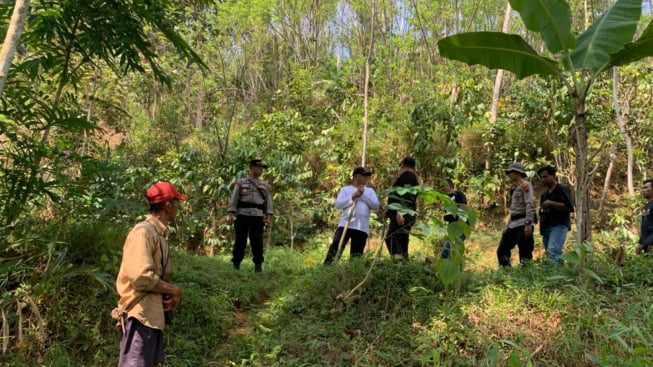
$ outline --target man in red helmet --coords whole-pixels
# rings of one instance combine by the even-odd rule
[[[169,246],[167,240],[167,225],[175,219],[181,200],[188,200],[187,196],[179,193],[171,182],[156,182],[148,188],[146,195],[149,205],[149,215],[141,222],[135,225],[129,233],[124,243],[122,260],[116,283],[117,291],[120,297],[118,309],[123,315],[123,333],[120,345],[119,367],[150,367],[162,364],[164,359],[163,344],[163,331],[165,324],[164,312],[177,307],[181,301],[182,294],[180,288],[170,282],[171,267]]]

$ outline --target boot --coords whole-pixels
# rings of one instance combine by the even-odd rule
[[[240,263],[234,262],[233,261],[233,266],[235,270],[240,270]]]
[[[255,264],[255,273],[262,273],[262,264]]]

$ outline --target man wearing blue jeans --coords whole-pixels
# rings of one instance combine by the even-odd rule
[[[540,199],[540,233],[541,233],[548,260],[556,265],[562,262],[561,256],[563,248],[570,226],[570,213],[574,211],[573,203],[570,191],[568,187],[558,182],[556,175],[556,168],[551,166],[546,166],[539,169],[537,173],[545,189],[542,193]]]

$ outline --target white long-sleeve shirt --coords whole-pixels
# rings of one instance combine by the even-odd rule
[[[348,228],[358,230],[369,234],[369,228],[370,212],[379,208],[380,203],[375,192],[372,188],[365,187],[363,193],[359,198],[350,219]],[[338,194],[335,203],[335,208],[342,210],[342,215],[337,227],[344,227],[349,217],[350,208],[353,204],[352,195],[358,190],[354,185],[349,185],[342,188]]]

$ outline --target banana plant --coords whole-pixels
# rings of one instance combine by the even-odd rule
[[[593,82],[604,72],[614,67],[625,65],[653,56],[653,21],[649,23],[634,41],[642,13],[642,0],[618,0],[585,31],[576,37],[572,31],[572,16],[569,4],[562,0],[509,0],[510,4],[519,14],[527,29],[540,35],[546,46],[547,54],[539,53],[519,35],[499,32],[469,32],[457,34],[441,39],[437,44],[442,57],[463,62],[469,65],[480,65],[493,69],[503,69],[511,72],[520,79],[535,75],[546,78],[556,78],[566,84],[575,109],[575,117],[570,129],[573,139],[573,147],[575,155],[576,196],[576,240],[577,244],[591,240],[591,227],[588,194],[593,171],[589,168],[593,157],[588,154],[588,140],[586,99]]]

